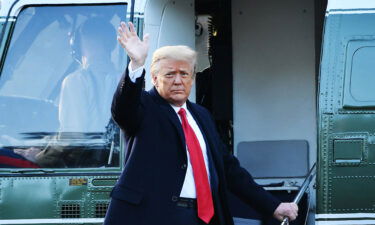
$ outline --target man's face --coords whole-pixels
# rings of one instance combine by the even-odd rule
[[[170,59],[163,59],[159,61],[159,67],[158,74],[153,74],[152,76],[153,82],[159,94],[170,103],[176,106],[181,106],[185,103],[189,96],[194,79],[193,74],[193,69],[189,62]]]

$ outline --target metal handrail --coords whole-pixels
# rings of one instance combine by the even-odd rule
[[[314,163],[314,164],[310,170],[299,191],[295,197],[293,201],[293,203],[298,204],[306,190],[309,186],[312,180],[316,173],[316,163]],[[282,222],[281,225],[289,225],[289,218],[287,217],[285,217]]]

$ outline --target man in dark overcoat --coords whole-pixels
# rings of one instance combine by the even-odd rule
[[[292,221],[297,217],[298,207],[293,203],[282,203],[254,182],[253,178],[245,169],[241,168],[237,159],[227,151],[222,143],[216,130],[214,122],[209,112],[204,108],[189,101],[188,98],[195,78],[196,52],[186,46],[166,46],[155,51],[153,57],[151,65],[151,74],[154,87],[148,91],[143,90],[145,72],[144,65],[148,52],[148,35],[144,36],[143,41],[139,39],[132,23],[127,24],[121,23],[118,32],[118,40],[129,56],[131,60],[119,84],[112,103],[112,117],[123,131],[125,135],[126,146],[125,167],[111,194],[112,199],[105,220],[105,225],[233,225],[233,220],[228,205],[228,192],[230,191],[257,210],[268,216],[273,216],[280,220],[288,216]]]

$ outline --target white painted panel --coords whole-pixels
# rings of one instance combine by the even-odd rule
[[[134,6],[134,12],[137,13],[144,13],[145,8],[147,1],[148,0],[136,0]],[[129,6],[127,7],[131,7],[131,0],[125,0],[127,1]],[[130,10],[127,11],[130,12]]]
[[[167,6],[165,7],[160,28],[160,33],[158,39],[158,46],[173,45],[179,45],[183,44],[193,48],[195,47],[195,30],[194,23],[195,19],[194,14],[194,6],[192,0],[183,0],[179,1],[174,1],[168,2]]]
[[[148,0],[146,4],[145,13],[145,21],[146,27],[149,25],[155,25],[160,26],[165,7],[167,6],[169,0]]]
[[[234,105],[234,140],[235,151],[240,141],[305,139],[309,142],[311,154],[310,153],[311,162],[316,160],[316,139],[315,62],[314,33],[314,0],[289,0],[285,1],[273,0],[256,0],[250,1],[234,0],[232,4],[233,46],[233,61],[234,91],[233,95]]]

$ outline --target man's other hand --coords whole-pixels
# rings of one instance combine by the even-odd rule
[[[147,57],[149,46],[149,36],[148,34],[144,35],[143,40],[143,41],[139,38],[135,30],[134,25],[130,22],[128,23],[128,27],[125,22],[121,22],[121,23],[118,29],[118,35],[117,39],[120,44],[126,51],[131,60],[131,66],[132,70],[135,70],[140,67],[143,66]]]
[[[293,203],[281,203],[276,209],[273,216],[280,221],[281,221],[286,217],[288,217],[290,221],[292,221],[296,219],[298,215],[298,208],[297,204]]]

